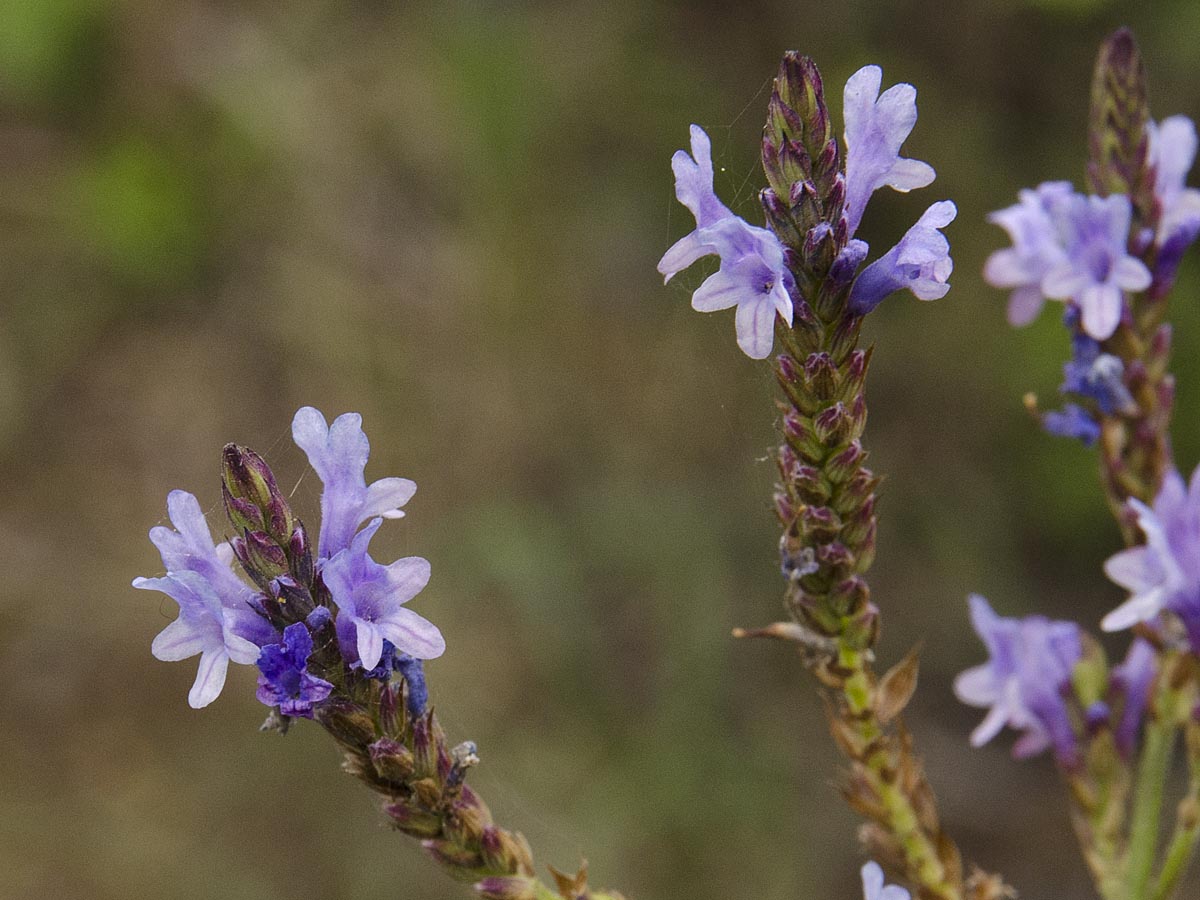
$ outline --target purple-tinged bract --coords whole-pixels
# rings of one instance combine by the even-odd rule
[[[348,663],[359,662],[364,669],[374,669],[382,658],[385,638],[399,651],[421,659],[435,658],[445,651],[444,639],[435,625],[403,606],[427,585],[430,575],[430,563],[419,557],[403,558],[385,566],[374,561],[366,552],[369,542],[383,521],[377,518],[355,536],[350,545],[325,563],[322,575],[338,609],[335,625],[343,656]]]
[[[292,428],[294,441],[305,453],[324,485],[321,501],[321,524],[317,552],[321,559],[327,559],[349,546],[360,525],[375,517],[398,518],[404,515],[401,509],[415,493],[416,486],[411,480],[400,478],[384,478],[367,485],[363,472],[369,456],[369,442],[361,427],[362,419],[358,413],[344,413],[328,426],[323,415],[313,407],[303,407],[295,415]]]
[[[897,885],[885,885],[883,871],[877,863],[872,861],[865,864],[861,870],[861,875],[865,900],[910,900],[910,895],[907,890]]]
[[[935,170],[925,162],[899,157],[900,148],[912,131],[917,120],[916,91],[912,85],[904,83],[894,85],[880,95],[882,72],[879,66],[869,65],[859,70],[847,81],[844,91],[844,139],[846,146],[846,196],[844,212],[850,237],[856,231],[870,196],[878,189],[885,186],[904,192],[929,185],[935,178]]]
[[[990,654],[988,662],[959,674],[953,687],[958,698],[969,705],[990,708],[987,716],[971,735],[971,743],[978,748],[1007,726],[1025,732],[1013,747],[1014,756],[1025,759],[1051,746],[1059,763],[1070,767],[1078,762],[1078,749],[1066,699],[1074,666],[1082,658],[1082,640],[1076,623],[1049,620],[1039,615],[1016,619],[998,617],[984,598],[974,594],[969,599],[972,623]]]
[[[704,256],[718,255],[721,266],[693,293],[692,308],[706,313],[736,306],[735,321],[738,345],[750,358],[763,359],[770,354],[774,339],[774,322],[777,315],[792,324],[794,279],[784,262],[784,249],[772,231],[749,224],[729,211],[714,194],[710,139],[698,125],[691,126],[691,156],[680,149],[672,158],[677,197],[694,215],[697,228],[670,247],[657,265],[666,282]]]
[[[1130,598],[1101,621],[1105,631],[1119,630],[1156,619],[1164,610],[1176,614],[1186,629],[1193,651],[1200,651],[1200,471],[1193,472],[1189,488],[1176,470],[1168,472],[1151,508],[1135,498],[1127,501],[1145,537],[1145,544],[1121,551],[1108,559],[1103,568],[1110,579],[1130,592]]]
[[[895,291],[906,289],[923,301],[942,298],[950,290],[947,280],[953,269],[948,242],[940,230],[954,220],[957,210],[952,201],[941,201],[931,205],[895,246],[882,257],[866,267],[851,288],[849,308],[855,315],[865,315],[875,308],[883,299]]]
[[[333,688],[332,684],[311,674],[306,666],[313,649],[313,640],[305,624],[297,622],[284,629],[281,643],[264,646],[256,663],[260,671],[257,692],[257,700],[270,707],[277,707],[283,716],[312,718],[313,707],[328,697]]]

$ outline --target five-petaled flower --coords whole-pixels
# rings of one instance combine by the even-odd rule
[[[344,658],[349,662],[359,661],[364,669],[375,669],[383,655],[385,637],[399,651],[420,659],[431,659],[441,655],[445,648],[444,639],[435,625],[403,606],[427,585],[430,575],[430,563],[419,557],[403,558],[385,566],[374,561],[367,553],[368,544],[383,521],[377,517],[355,536],[350,545],[325,563],[321,574],[338,608],[335,626]]]
[[[215,544],[196,497],[178,489],[168,495],[168,515],[175,530],[159,525],[151,530],[150,538],[160,552],[167,574],[158,578],[135,578],[134,588],[162,591],[178,603],[180,616],[156,637],[151,647],[154,657],[164,661],[178,661],[200,654],[199,670],[188,699],[191,706],[198,709],[214,701],[224,687],[229,661],[251,666],[259,656],[259,648],[278,639],[276,630],[258,613],[259,595],[232,572],[233,552],[227,543]]]
[[[704,256],[718,255],[721,266],[693,293],[692,304],[697,311],[710,312],[736,306],[735,321],[738,345],[750,358],[763,359],[770,354],[774,339],[774,324],[777,314],[788,324],[792,323],[794,279],[784,262],[784,250],[775,234],[767,229],[750,225],[723,205],[714,192],[710,139],[700,126],[691,125],[691,156],[681,149],[672,158],[677,197],[694,215],[697,228],[671,246],[657,265],[666,282]]]
[[[1077,760],[1076,737],[1066,699],[1073,669],[1083,654],[1079,627],[1073,622],[1052,621],[1038,615],[1017,619],[998,617],[984,598],[973,594],[969,599],[972,624],[988,650],[989,662],[960,673],[953,686],[958,699],[969,705],[991,709],[971,736],[971,743],[978,748],[1007,726],[1025,732],[1012,749],[1015,757],[1026,758],[1052,746],[1059,763],[1072,766]]]

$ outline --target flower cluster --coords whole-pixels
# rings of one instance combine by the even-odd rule
[[[691,126],[691,156],[680,149],[672,158],[677,197],[695,216],[696,229],[675,243],[661,258],[657,268],[667,281],[704,256],[718,255],[721,265],[693,294],[692,307],[705,312],[737,306],[735,321],[739,347],[751,358],[763,359],[772,352],[776,317],[791,325],[797,302],[814,302],[798,287],[788,249],[773,230],[753,226],[730,211],[714,194],[711,142],[699,125]],[[926,162],[900,157],[900,148],[914,127],[917,116],[914,87],[897,84],[880,94],[882,71],[876,66],[864,66],[847,81],[844,94],[844,167],[827,193],[839,197],[836,221],[818,221],[800,238],[814,254],[831,239],[840,249],[830,275],[848,284],[868,254],[868,244],[854,237],[871,194],[885,186],[903,192],[931,184],[936,173]],[[860,273],[850,292],[850,311],[859,317],[871,311],[889,294],[905,288],[924,301],[944,297],[953,265],[942,229],[954,219],[957,210],[951,201],[934,203],[896,246]],[[799,178],[787,200],[791,207],[805,207],[812,184]],[[802,167],[798,156],[776,160],[784,170],[799,172]]]
[[[419,660],[440,656],[446,644],[435,625],[405,607],[429,582],[429,563],[413,556],[383,566],[371,557],[367,548],[385,518],[398,518],[416,486],[406,479],[386,478],[367,485],[364,474],[370,448],[357,414],[343,414],[329,426],[319,411],[305,406],[293,418],[293,437],[322,481],[322,521],[315,555],[303,524],[292,513],[267,464],[255,452],[229,444],[224,451],[223,502],[236,535],[229,542],[215,543],[197,498],[180,490],[168,496],[168,513],[173,529],[157,526],[149,532],[168,572],[163,577],[135,579],[133,587],[163,591],[179,604],[179,616],[153,641],[152,652],[160,660],[173,661],[201,655],[199,672],[188,698],[196,709],[210,704],[222,691],[229,662],[259,666],[258,699],[288,717],[307,717],[349,673],[360,672],[369,678],[381,664],[400,671],[409,684],[409,702],[424,707],[425,688]],[[254,586],[243,581],[232,569],[235,558]]]
[[[1046,299],[1065,301],[1079,311],[1082,331],[1099,342],[1110,337],[1126,313],[1125,294],[1154,288],[1162,290],[1172,281],[1182,253],[1200,233],[1200,192],[1184,185],[1197,153],[1195,125],[1184,116],[1173,116],[1158,124],[1149,122],[1149,163],[1155,174],[1153,189],[1158,228],[1148,231],[1133,231],[1132,205],[1128,195],[1093,196],[1077,193],[1068,182],[1045,182],[1035,189],[1018,192],[1019,203],[991,214],[989,220],[1007,231],[1013,246],[992,253],[985,266],[985,279],[995,287],[1012,289],[1008,309],[1009,322],[1023,326],[1035,320]]]

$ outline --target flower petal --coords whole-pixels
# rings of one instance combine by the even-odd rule
[[[201,655],[197,676],[189,694],[188,700],[190,707],[198,709],[207,706],[218,697],[225,683],[229,659],[223,648],[219,650],[208,650]]]
[[[777,313],[774,305],[767,295],[758,295],[762,298],[740,303],[737,308],[735,319],[738,346],[752,359],[763,359],[770,355],[773,346],[774,334],[774,323]]]

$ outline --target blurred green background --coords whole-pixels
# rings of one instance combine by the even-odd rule
[[[932,305],[897,295],[873,315],[870,446],[884,485],[874,593],[885,614],[884,663],[924,640],[924,671],[912,721],[949,825],[970,859],[1003,872],[1029,897],[1090,897],[1050,761],[1011,762],[1006,739],[977,752],[965,740],[978,715],[953,702],[952,675],[983,657],[966,621],[964,595],[978,589],[1008,614],[1039,610],[1093,624],[1121,598],[1099,567],[1118,544],[1084,448],[1040,435],[1019,404],[1030,388],[1052,403],[1067,342],[1053,312],[1019,333],[1004,325],[1004,296],[981,283],[980,266],[1003,235],[982,218],[1028,184],[1081,175],[1088,82],[1097,42],[1117,24],[1134,25],[1150,65],[1154,114],[1200,115],[1200,4],[1187,0],[1142,4],[1072,0],[553,4],[0,0],[0,448],[5,474],[0,522],[6,569],[0,599],[0,895],[6,898],[452,898],[469,896],[386,824],[317,728],[260,736],[253,670],[236,667],[219,702],[198,713],[185,704],[196,665],[153,661],[149,641],[174,615],[170,600],[130,589],[131,578],[161,571],[147,535],[174,486],[197,492],[219,529],[218,450],[231,439],[265,452],[311,522],[319,490],[288,434],[296,407],[362,411],[374,449],[368,476],[408,475],[421,486],[406,519],[383,530],[377,549],[428,556],[435,577],[413,607],[440,623],[451,650],[429,667],[435,701],[453,737],[477,740],[484,763],[471,777],[501,820],[529,835],[539,861],[567,868],[586,855],[596,880],[638,898],[858,898],[856,824],[833,788],[836,760],[811,683],[786,647],[731,641],[728,629],[775,619],[781,594],[771,511],[772,376],[735,349],[732,314],[694,315],[687,303],[700,269],[663,288],[654,263],[691,220],[674,201],[668,159],[697,121],[713,135],[720,194],[756,222],[757,150],[770,79],[783,49],[798,48],[817,58],[840,122],[840,84],[867,61],[918,87],[921,120],[905,151],[937,167],[936,184],[914,195],[878,194],[859,233],[882,252],[933,199],[955,198],[953,292]],[[1189,470],[1200,455],[1200,267],[1187,260],[1177,290],[1178,458]]]

